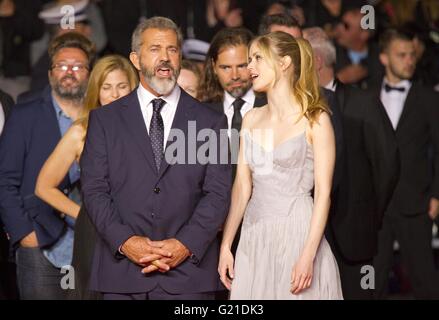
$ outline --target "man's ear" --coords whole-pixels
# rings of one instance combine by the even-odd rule
[[[140,71],[141,69],[139,58],[138,54],[135,52],[131,52],[129,56],[130,60],[135,67],[136,69]]]
[[[324,64],[324,62],[322,58],[319,54],[314,53],[314,61],[316,68],[317,71],[321,70]]]
[[[386,67],[388,64],[388,55],[385,53],[380,53],[379,55],[379,59],[382,65]]]
[[[210,61],[212,68],[213,71],[215,75],[217,75],[216,68],[215,69],[216,64],[213,58],[210,60]]]
[[[290,66],[292,62],[292,60],[290,56],[286,55],[287,56],[282,57],[280,63],[281,70],[283,71],[287,70]]]

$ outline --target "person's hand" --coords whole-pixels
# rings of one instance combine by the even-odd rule
[[[350,84],[355,83],[361,80],[366,77],[368,73],[367,69],[363,66],[358,64],[352,64],[350,65],[345,67],[340,70],[337,74],[337,78],[343,83]]]
[[[299,294],[303,290],[308,288],[311,286],[313,275],[313,258],[312,258],[305,254],[302,254],[298,261],[296,263],[292,270],[291,283],[291,289],[290,291],[294,294]]]
[[[222,247],[220,253],[218,269],[218,271],[221,281],[228,290],[232,289],[231,288],[232,281],[234,277],[234,258],[229,248]]]
[[[243,22],[243,19],[241,13],[242,13],[242,9],[238,8],[230,11],[228,13],[223,21],[226,26],[229,27],[238,27],[242,26]]]
[[[158,241],[152,241],[146,237],[136,236],[132,236],[122,245],[121,250],[124,255],[133,262],[144,267],[149,266],[152,261],[158,260],[164,257],[170,258],[173,255],[170,251],[163,248],[164,244]],[[159,264],[165,269],[167,269],[167,267],[163,265]],[[152,266],[156,268],[154,271],[160,267],[158,266]]]
[[[150,261],[151,264],[142,269],[142,273],[149,273],[157,270],[157,266],[159,271],[163,273],[168,271],[171,269],[176,267],[180,264],[190,256],[190,252],[187,247],[183,245],[180,241],[174,238],[158,241],[151,241],[151,245],[156,246],[161,246],[161,249],[171,253],[171,256],[167,257],[164,256],[154,260],[152,256],[146,256],[140,259],[141,263]]]
[[[38,242],[35,231],[30,232],[28,235],[21,239],[20,244],[21,247],[32,248],[38,247]]]
[[[435,198],[431,198],[430,200],[429,209],[428,213],[431,219],[433,220],[437,219],[436,218],[439,214],[439,200]]]

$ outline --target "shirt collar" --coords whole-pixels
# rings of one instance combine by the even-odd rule
[[[176,85],[171,92],[171,93],[166,96],[160,96],[158,97],[153,94],[148,90],[141,85],[143,84],[140,84],[138,88],[138,93],[141,98],[141,99],[145,105],[148,105],[153,100],[158,98],[163,99],[166,103],[166,105],[174,106],[176,107],[178,103],[180,97],[181,91],[180,86]]]
[[[336,85],[335,78],[332,78],[329,83],[325,86],[324,87],[324,88],[329,90],[335,92],[336,88]]]
[[[53,94],[51,96],[53,105],[57,116],[58,118],[62,116],[66,118],[70,119],[70,118],[61,108],[59,104]]]
[[[255,95],[253,90],[251,89],[250,89],[240,98],[242,99],[247,103],[253,106],[255,101]],[[232,107],[233,102],[237,99],[232,96],[228,92],[224,91],[224,102],[227,109]]]

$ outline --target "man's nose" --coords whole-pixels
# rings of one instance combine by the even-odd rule
[[[239,72],[237,68],[232,68],[232,78],[233,80],[237,80],[241,77],[240,76]]]
[[[169,61],[169,55],[167,50],[165,49],[160,51],[162,52],[161,53],[160,60],[165,61]]]

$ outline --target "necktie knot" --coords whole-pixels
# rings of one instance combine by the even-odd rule
[[[232,104],[234,108],[234,112],[240,112],[241,109],[245,102],[243,99],[239,98],[237,98]]]
[[[165,104],[166,103],[163,99],[157,98],[159,99],[154,99],[152,100],[153,108],[153,112],[156,113],[160,113],[160,112],[162,108]]]
[[[386,83],[384,86],[384,88],[387,93],[393,90],[401,92],[401,93],[405,91],[405,88],[403,87],[395,87],[391,86]]]

